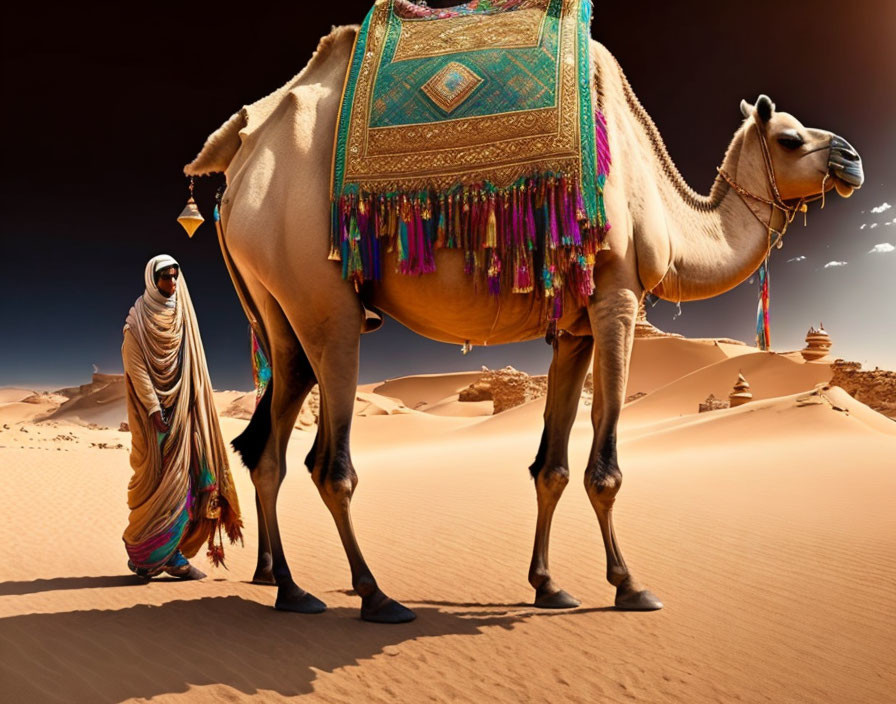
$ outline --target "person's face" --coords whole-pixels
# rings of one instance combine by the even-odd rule
[[[177,267],[171,267],[157,272],[157,286],[160,292],[167,297],[171,297],[175,293],[177,286],[177,282],[179,271]]]

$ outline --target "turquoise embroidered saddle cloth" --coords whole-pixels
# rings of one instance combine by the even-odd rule
[[[601,195],[610,162],[604,123],[592,100],[590,48],[591,3],[587,0],[478,0],[442,10],[420,6],[406,0],[377,0],[359,31],[345,85],[338,122],[332,172],[332,258],[342,262],[344,276],[357,284],[378,279],[391,251],[400,271],[408,275],[433,272],[438,248],[462,249],[470,272],[496,294],[506,287],[518,293],[536,292],[553,301],[552,314],[558,316],[565,289],[583,301],[593,292],[593,261],[607,227]]]

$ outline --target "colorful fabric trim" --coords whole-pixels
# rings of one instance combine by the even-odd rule
[[[770,349],[770,330],[769,307],[770,296],[769,291],[768,260],[766,260],[760,267],[758,271],[759,277],[759,300],[757,314],[756,337],[757,347],[761,350],[766,351]]]
[[[591,2],[576,0],[536,0],[468,3],[451,9],[457,13],[431,21],[399,15],[410,3],[393,0],[377,0],[360,30],[348,74],[337,128],[332,177],[332,245],[330,258],[342,262],[342,276],[356,284],[380,279],[386,254],[396,253],[400,273],[418,275],[435,271],[435,252],[441,248],[463,250],[468,273],[486,281],[489,292],[536,293],[553,302],[551,315],[559,318],[564,290],[583,303],[593,292],[593,265],[608,226],[602,192],[611,163],[604,116],[592,106],[590,47]]]
[[[272,372],[269,362],[260,344],[255,331],[250,328],[251,346],[251,353],[253,372],[253,380],[256,391],[256,406],[261,399],[271,380]]]
[[[537,4],[537,0],[471,0],[467,3],[445,8],[432,8],[425,5],[419,5],[409,0],[395,0],[394,7],[396,15],[404,19],[423,19],[427,20],[440,19],[477,14],[489,14],[499,12],[508,12]]]

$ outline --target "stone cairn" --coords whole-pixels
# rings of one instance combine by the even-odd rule
[[[752,401],[753,397],[749,384],[740,372],[738,378],[733,390],[729,395],[729,403],[732,408],[739,406]]]
[[[729,402],[721,399],[717,399],[712,393],[707,398],[705,402],[699,404],[699,412],[701,413],[729,408]]]
[[[825,331],[822,322],[818,330],[811,326],[805,339],[807,346],[800,353],[806,361],[812,361],[824,358],[829,354],[832,344],[829,334]]]

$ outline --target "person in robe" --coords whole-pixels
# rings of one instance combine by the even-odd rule
[[[202,579],[206,575],[188,562],[206,543],[212,564],[224,564],[222,532],[226,533],[231,543],[242,540],[240,511],[214,404],[205,355],[193,306],[178,263],[168,255],[158,255],[149,261],[144,272],[145,290],[130,309],[124,329],[122,352],[127,391],[128,418],[132,439],[130,461],[133,472],[128,488],[129,521],[123,535],[130,570],[145,580],[163,572],[184,579]]]

